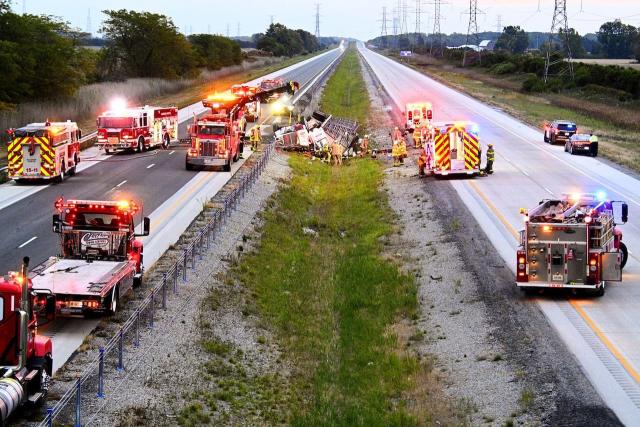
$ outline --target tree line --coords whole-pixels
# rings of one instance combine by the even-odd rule
[[[21,102],[51,99],[73,95],[81,85],[105,81],[123,80],[129,78],[152,78],[173,79],[197,77],[203,69],[216,70],[222,67],[240,64],[244,57],[238,42],[222,36],[206,34],[182,35],[169,16],[154,13],[125,10],[103,10],[106,18],[100,30],[104,40],[102,49],[90,49],[85,46],[89,35],[72,29],[68,24],[53,17],[14,13],[11,9],[9,0],[0,0],[0,101],[0,110],[8,109]],[[320,44],[314,35],[302,30],[291,30],[280,24],[272,24],[264,34],[257,35],[258,47],[278,56],[290,56],[320,50]]]

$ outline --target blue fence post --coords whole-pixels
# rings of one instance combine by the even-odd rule
[[[155,292],[152,291],[151,296],[150,307],[150,311],[149,328],[153,328],[154,326],[155,303]]]
[[[124,371],[123,356],[124,334],[122,329],[121,328],[119,333],[118,348],[118,360],[117,371],[120,372]]]
[[[187,280],[187,270],[188,254],[187,249],[184,249],[183,254],[183,281],[186,282]]]
[[[163,274],[162,294],[162,308],[166,310],[167,306],[167,274],[165,271]]]
[[[81,427],[81,382],[79,377],[76,384],[76,406],[75,423],[75,427]]]
[[[46,413],[47,411],[46,420],[47,427],[52,427],[53,425],[53,408],[47,408]]]
[[[97,397],[99,398],[103,398],[105,397],[104,392],[104,383],[103,379],[104,371],[104,348],[100,346],[99,351],[99,355],[98,384],[98,388]]]

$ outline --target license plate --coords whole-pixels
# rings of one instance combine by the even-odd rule
[[[68,303],[68,307],[71,308],[82,308],[82,301],[71,301]]]
[[[216,161],[211,159],[204,159],[204,164],[207,165],[215,165]]]
[[[564,277],[562,274],[553,274],[552,276],[552,280],[557,281],[562,281]]]
[[[587,146],[583,147],[583,150],[589,150],[589,147],[585,147]]]
[[[108,144],[118,144],[119,142],[119,138],[115,137],[108,137],[107,140]]]

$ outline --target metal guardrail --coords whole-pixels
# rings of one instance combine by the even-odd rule
[[[216,208],[210,215],[207,224],[201,228],[183,250],[178,260],[162,273],[162,279],[149,293],[111,339],[99,349],[98,353],[76,380],[73,387],[69,388],[53,407],[48,408],[45,418],[39,423],[38,427],[51,427],[56,419],[65,413],[75,420],[75,426],[82,426],[82,415],[81,411],[83,399],[100,399],[105,397],[104,377],[109,371],[108,367],[110,357],[114,359],[116,372],[123,372],[125,368],[123,356],[127,345],[139,346],[140,340],[140,331],[143,321],[148,327],[153,328],[155,312],[158,308],[165,310],[169,302],[169,293],[178,294],[180,281],[186,282],[188,278],[188,270],[195,268],[198,261],[210,247],[212,240],[237,207],[239,202],[262,174],[274,150],[274,144],[267,144],[261,156],[250,166],[250,170],[234,182],[235,175],[227,184],[234,183],[233,187],[223,198],[220,208]]]

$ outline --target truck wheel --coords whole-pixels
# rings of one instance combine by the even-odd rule
[[[231,170],[231,161],[230,161],[223,166],[223,171],[228,172],[232,171]]]
[[[78,154],[74,154],[74,166],[69,169],[69,174],[70,176],[74,176],[76,174],[77,168],[77,164],[79,163],[79,159],[77,155]]]
[[[66,166],[64,162],[63,162],[61,166],[60,174],[59,175],[58,180],[57,178],[58,183],[62,183],[64,180],[66,170]]]
[[[233,162],[237,162],[239,159],[239,146],[238,149],[235,153],[233,157]]]
[[[628,250],[625,244],[621,242],[620,243],[620,250],[622,253],[621,270],[624,269],[628,259]]]
[[[543,135],[543,139],[545,143],[549,143],[549,139],[547,135],[547,134],[546,130]]]
[[[109,315],[114,315],[117,313],[119,302],[119,287],[120,286],[116,285],[108,302],[108,311]]]
[[[186,160],[185,161],[185,166],[186,170],[190,171],[194,170],[194,166],[191,164]]]
[[[600,287],[596,289],[594,294],[596,297],[600,297],[604,296],[605,292],[605,284],[604,281]]]
[[[139,137],[136,151],[139,153],[142,153],[145,149],[144,137]]]

